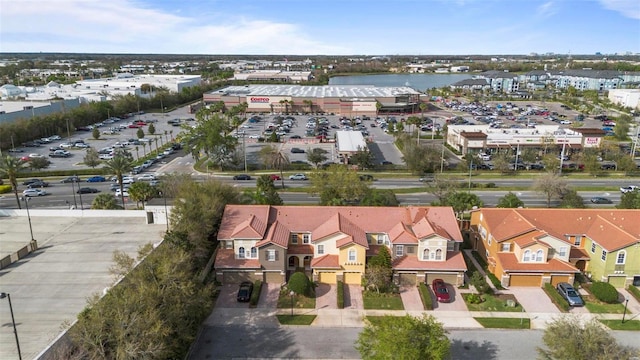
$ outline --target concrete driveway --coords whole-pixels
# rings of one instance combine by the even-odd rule
[[[237,292],[240,284],[225,284],[221,286],[221,288],[216,303],[216,308],[249,308],[249,302],[244,303],[237,301]]]
[[[400,288],[400,294],[403,304],[405,311],[424,311],[424,307],[422,303],[418,289],[416,286],[404,286]]]
[[[362,292],[363,291],[362,286],[358,285],[349,284],[346,288],[344,294],[344,309],[364,309],[363,305],[363,301]]]
[[[534,286],[532,287],[511,287],[507,290],[501,291],[504,293],[510,293],[514,295],[519,303],[523,306],[526,312],[531,313],[560,313],[559,309],[554,305],[542,288]]]
[[[429,289],[431,293],[434,300],[433,306],[435,311],[468,311],[466,304],[460,293],[453,285],[447,284],[448,289],[451,297],[451,301],[447,303],[443,303],[435,301],[435,294],[430,286]]]
[[[337,309],[337,290],[335,284],[331,284],[319,283],[315,290],[316,296],[316,309]]]
[[[260,298],[257,308],[276,309],[277,307],[278,300],[281,287],[280,284],[272,283],[263,283],[261,291]]]

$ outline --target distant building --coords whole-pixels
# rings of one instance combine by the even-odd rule
[[[627,107],[634,109],[640,109],[640,89],[614,89],[608,91],[608,98],[612,103]]]
[[[360,131],[336,131],[336,146],[338,155],[342,163],[348,163],[349,159],[355,154],[359,151],[365,150],[367,149],[367,145],[363,135]]]

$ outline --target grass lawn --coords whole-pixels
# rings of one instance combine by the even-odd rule
[[[363,301],[364,309],[371,309],[394,310],[404,310],[402,300],[399,294],[378,294],[373,292],[365,291],[363,293]]]
[[[310,325],[315,319],[317,315],[277,315],[277,318],[280,324],[285,325]]]
[[[517,329],[530,329],[530,318],[495,318],[477,317],[473,318],[480,323],[483,327],[488,328],[494,328]]]
[[[314,294],[310,297],[299,295],[295,295],[293,298],[293,307],[297,309],[298,308],[302,308],[315,309],[316,300]],[[291,296],[287,293],[281,292],[279,296],[278,301],[277,308],[291,308],[292,306]]]
[[[485,300],[478,304],[472,304],[466,299],[472,294],[462,294],[464,300],[466,304],[469,311],[489,311],[512,312],[522,312],[523,310],[522,306],[518,304],[515,297],[511,294],[491,295],[486,294],[481,297]],[[512,300],[517,303],[515,307],[507,306],[507,300]]]
[[[620,303],[613,304],[609,304],[590,299],[585,299],[585,307],[592,313],[601,313],[622,314],[624,311],[624,305]]]
[[[613,330],[623,330],[636,331],[640,331],[640,320],[627,320],[623,323],[619,320],[608,320],[600,319],[599,321],[608,327]]]

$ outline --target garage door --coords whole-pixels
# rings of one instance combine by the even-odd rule
[[[510,278],[510,282],[509,286],[541,286],[541,277],[538,275],[511,275]]]
[[[347,284],[351,284],[360,285],[361,283],[361,273],[344,273],[344,283]]]
[[[563,282],[569,283],[569,276],[567,275],[558,276],[560,275],[553,275],[551,279],[551,284],[555,287],[558,283]]]
[[[400,273],[399,276],[399,281],[400,285],[415,286],[417,283],[417,274],[407,273]]]
[[[623,288],[625,287],[625,283],[626,277],[624,276],[611,276],[608,278],[608,282],[616,288]]]
[[[263,281],[266,283],[276,283],[280,284],[284,283],[284,279],[282,274],[278,271],[279,272],[264,272]]]
[[[336,272],[320,272],[318,278],[319,282],[322,283],[334,284],[337,283],[336,276]]]
[[[431,284],[432,283],[434,279],[441,279],[446,283],[452,284],[453,285],[457,285],[457,274],[452,274],[432,273],[427,273],[425,277],[425,280],[427,284]]]
[[[224,272],[223,281],[223,283],[228,284],[240,283],[244,281],[253,281],[253,272]]]

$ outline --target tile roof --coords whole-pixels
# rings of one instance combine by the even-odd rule
[[[515,243],[521,248],[523,249],[529,246],[536,244],[541,244],[546,247],[550,247],[549,245],[539,240],[540,237],[545,235],[547,233],[537,230],[535,230],[530,232],[523,234],[511,239]]]
[[[251,268],[260,269],[261,267],[258,259],[236,259],[235,254],[233,249],[219,249],[216,255],[215,264],[215,269],[236,268]]]
[[[311,268],[319,268],[340,269],[341,267],[339,263],[339,255],[328,255],[330,254],[316,258],[312,259],[311,264]]]
[[[395,270],[430,270],[435,271],[439,270],[452,271],[466,271],[467,269],[462,253],[463,252],[446,252],[447,256],[446,261],[420,261],[417,256],[405,256],[394,259],[392,265]]]
[[[586,250],[580,248],[572,247],[571,248],[569,252],[569,259],[579,260],[581,259],[585,260],[589,260],[591,258],[590,257],[586,251]]]
[[[399,221],[388,233],[391,244],[417,244],[418,240],[411,229],[405,224]]]
[[[268,231],[266,237],[262,240],[256,243],[256,247],[260,247],[270,243],[275,244],[281,247],[286,248],[289,240],[290,234],[290,230],[283,225],[279,222],[275,221],[271,226]]]
[[[289,245],[287,250],[287,254],[289,255],[293,255],[297,254],[302,255],[313,255],[314,253],[313,247],[310,245]]]
[[[338,212],[327,221],[322,224],[312,231],[312,238],[314,242],[322,239],[328,236],[337,234],[338,233],[349,235],[347,238],[349,242],[353,242],[365,247],[368,248],[368,243],[365,232],[360,227],[349,220],[340,212]],[[342,242],[340,246],[346,245],[346,242]]]
[[[523,263],[519,262],[514,253],[498,253],[496,254],[505,272],[517,272],[540,273],[548,272],[561,273],[575,273],[580,271],[577,268],[570,264],[557,259],[551,259],[546,262],[529,262]]]
[[[266,223],[257,218],[255,215],[250,215],[246,220],[240,223],[235,227],[234,231],[230,236],[234,238],[257,239],[262,239],[263,235],[266,228]]]
[[[265,227],[268,223],[270,207],[267,205],[256,205],[249,207],[244,207],[232,206],[226,205],[218,234],[218,240],[234,239],[233,233],[238,233],[247,228],[248,235],[256,235],[250,233],[253,231],[261,233],[260,239],[264,234],[264,229],[256,227],[260,224],[256,221],[259,220]],[[243,224],[243,227],[238,228],[239,224]],[[252,220],[253,216],[256,218]]]

